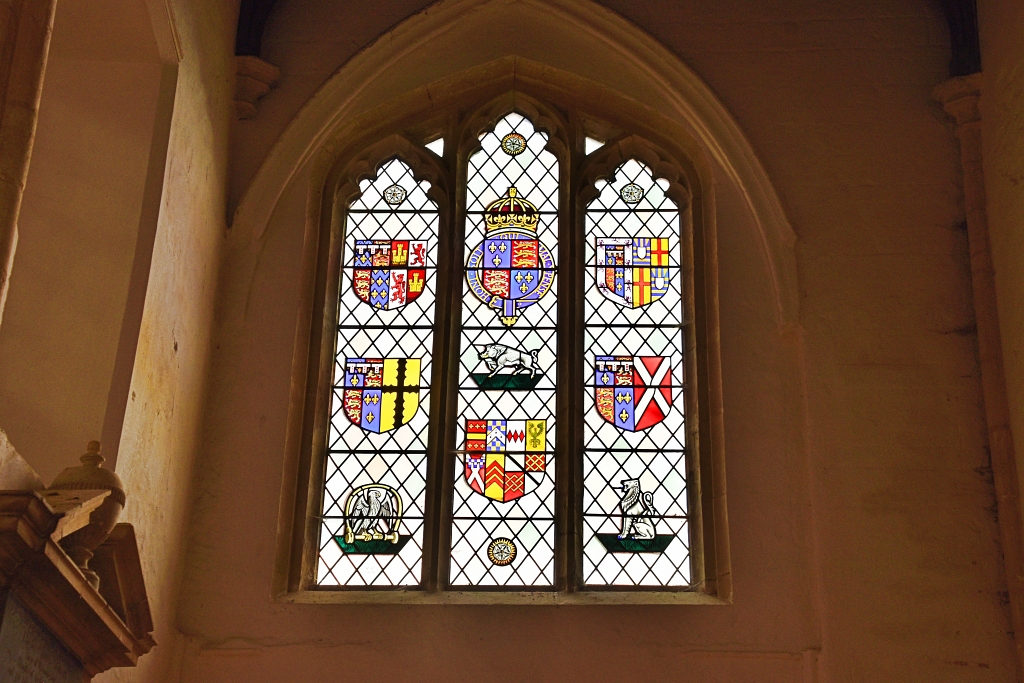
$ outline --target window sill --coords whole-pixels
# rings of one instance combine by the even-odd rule
[[[483,605],[637,605],[641,604],[708,605],[729,605],[731,601],[697,591],[581,591],[572,593],[549,591],[528,592],[500,591],[456,591],[428,592],[416,590],[329,590],[307,590],[281,594],[275,598],[276,602],[303,604],[416,604],[430,605],[445,604],[468,605],[478,604]]]

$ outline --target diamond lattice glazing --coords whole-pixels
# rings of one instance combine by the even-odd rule
[[[529,119],[510,113],[480,138],[481,149],[469,157],[464,285],[461,317],[456,468],[454,484],[450,580],[451,586],[546,587],[554,582],[555,530],[555,465],[554,454],[556,366],[558,161],[545,148],[547,135],[535,129]]]
[[[427,195],[428,183],[416,181],[409,167],[396,158],[382,165],[374,179],[361,182],[361,196],[353,202],[347,214],[338,318],[317,579],[319,585],[362,586],[416,586],[421,583],[426,483],[438,229],[437,207]]]
[[[584,368],[584,434],[583,555],[584,583],[593,586],[687,586],[690,582],[685,440],[680,226],[678,206],[666,195],[667,181],[655,178],[648,167],[633,159],[619,166],[612,181],[599,183],[599,196],[588,205],[586,215],[586,250]]]

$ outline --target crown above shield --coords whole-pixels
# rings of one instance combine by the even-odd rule
[[[530,202],[517,196],[517,189],[513,186],[508,189],[506,196],[502,197],[488,205],[485,210],[485,219],[488,231],[513,228],[534,231],[539,221],[539,213],[537,207]]]

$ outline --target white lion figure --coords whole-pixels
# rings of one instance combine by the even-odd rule
[[[646,540],[655,538],[655,523],[653,518],[659,514],[653,505],[653,492],[641,492],[639,479],[621,480],[621,487],[614,487],[623,492],[619,502],[622,514],[618,539],[629,539]]]

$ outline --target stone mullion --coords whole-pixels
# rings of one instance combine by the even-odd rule
[[[580,588],[581,547],[580,542],[582,493],[581,462],[582,430],[581,395],[583,346],[582,342],[583,274],[583,252],[580,236],[577,172],[581,164],[580,151],[584,134],[577,115],[571,114],[569,118],[564,157],[560,158],[559,255],[558,269],[559,279],[558,336],[557,340],[559,389],[556,406],[557,423],[560,427],[556,476],[556,589],[563,592],[574,592]]]
[[[460,227],[460,221],[464,222],[464,193],[459,190],[460,178],[464,180],[465,170],[460,165],[459,132],[458,117],[452,113],[446,122],[444,134],[444,154],[441,164],[447,176],[447,208],[440,213],[438,256],[436,317],[433,359],[435,365],[434,376],[440,378],[432,387],[434,401],[439,404],[438,419],[433,431],[427,482],[429,503],[424,525],[424,555],[423,586],[428,593],[444,592],[449,577],[454,471],[453,453],[456,432],[451,414],[457,414],[457,395],[459,364],[458,346],[461,305],[461,263],[464,232]]]

